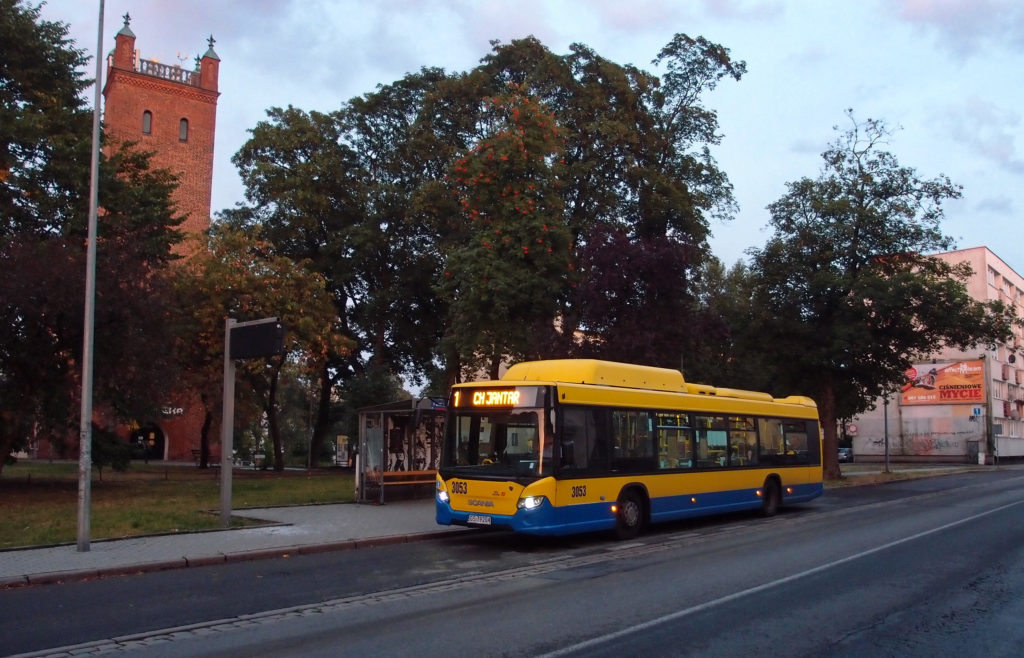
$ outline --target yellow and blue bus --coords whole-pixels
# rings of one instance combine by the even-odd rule
[[[688,383],[679,371],[604,361],[569,359],[514,364],[500,380],[458,384],[451,389],[436,494],[436,519],[439,524],[505,528],[524,533],[552,536],[613,529],[621,538],[634,537],[649,523],[751,509],[773,515],[782,504],[805,502],[823,494],[821,437],[816,404],[808,397],[794,396],[779,399],[763,393]]]

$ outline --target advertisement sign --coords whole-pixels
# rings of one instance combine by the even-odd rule
[[[984,361],[974,360],[943,364],[921,364],[906,370],[907,379],[902,388],[901,405],[976,404],[985,402]]]

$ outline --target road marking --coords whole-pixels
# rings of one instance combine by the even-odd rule
[[[866,550],[783,578],[737,592],[682,610],[617,631],[600,636],[551,652],[537,656],[537,658],[555,658],[567,655],[664,624],[754,594],[810,576],[900,545],[914,541],[985,517],[1024,503],[1024,501],[1017,501],[984,512]]]
[[[569,558],[559,555],[526,565],[493,572],[473,572],[436,582],[350,596],[314,603],[167,628],[36,651],[10,657],[15,658],[103,654],[144,648],[149,643],[165,642],[220,631],[229,631],[256,624],[271,623],[284,619],[374,605],[447,591],[468,588],[488,583],[515,580],[525,577],[542,576],[553,571],[584,567],[599,563],[633,558],[705,541],[762,524],[758,522],[719,526],[673,534],[654,539],[654,543],[632,542],[597,548]],[[1021,503],[1012,503],[1005,506],[902,539],[789,577],[746,590],[614,633],[596,638],[547,654],[540,658],[560,656],[694,613],[845,563],[991,514]],[[766,524],[785,524],[809,522],[824,515],[840,515],[937,496],[945,492],[929,492],[899,499],[830,510],[818,510],[810,515],[778,516],[762,520]],[[971,484],[962,488],[982,486]]]

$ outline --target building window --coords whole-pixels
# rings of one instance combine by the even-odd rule
[[[189,131],[188,119],[182,118],[179,123],[179,140],[183,142],[188,141],[188,129]]]
[[[152,128],[152,113],[147,110],[143,112],[142,121],[142,134],[151,134]]]

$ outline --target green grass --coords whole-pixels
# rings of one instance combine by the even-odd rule
[[[220,474],[218,469],[199,470],[193,466],[133,463],[125,473],[104,469],[101,480],[94,468],[91,486],[90,536],[93,540],[155,534],[196,531],[220,528]],[[5,548],[74,543],[77,535],[78,489],[78,463],[29,462],[4,466],[0,482],[0,548]],[[353,477],[350,471],[328,470],[274,472],[235,470],[232,477],[232,509],[307,504],[349,502],[353,500]],[[251,525],[259,522],[235,517],[232,525]]]
[[[919,463],[907,464],[901,463],[892,465],[890,472],[884,472],[882,464],[877,463],[859,464],[841,464],[843,474],[840,479],[831,479],[824,482],[826,488],[831,488],[875,484],[955,473],[967,470],[976,470],[974,466],[963,464]]]
[[[103,469],[102,482],[94,468],[91,489],[90,538],[94,540],[156,534],[220,529],[220,474],[218,469],[201,470],[189,465],[134,462],[126,472]],[[0,479],[0,549],[8,548],[73,543],[77,539],[78,463],[24,461],[4,467]],[[350,471],[326,470],[273,472],[240,470],[232,472],[232,509],[323,503],[351,502],[353,498],[353,476]],[[844,473],[865,470],[871,474],[826,481],[826,488],[876,483],[937,474],[934,470],[922,469],[916,472],[880,473],[881,465],[843,465]],[[234,517],[233,526],[254,525],[257,521]]]

